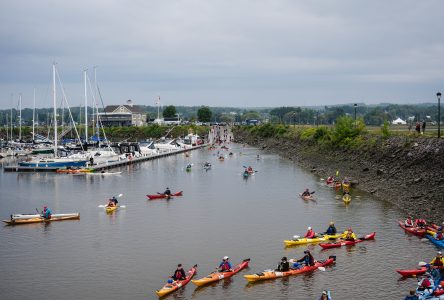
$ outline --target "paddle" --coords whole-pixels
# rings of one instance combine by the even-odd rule
[[[418,264],[418,266],[422,267],[428,265],[426,262],[420,261]]]

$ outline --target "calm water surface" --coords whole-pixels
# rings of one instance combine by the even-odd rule
[[[5,173],[0,169],[0,218],[7,219],[10,213],[32,213],[47,203],[55,213],[81,212],[81,220],[28,225],[0,227],[0,299],[156,299],[155,290],[161,288],[178,263],[183,263],[186,269],[198,263],[198,279],[213,271],[223,256],[228,255],[234,264],[251,257],[250,267],[230,279],[199,289],[190,283],[186,288],[167,297],[169,299],[318,299],[323,289],[330,289],[334,299],[401,299],[417,283],[415,279],[400,280],[394,269],[416,267],[418,262],[431,259],[437,250],[431,244],[404,233],[395,222],[404,215],[395,208],[369,195],[352,191],[353,201],[348,207],[318,178],[279,156],[261,153],[257,149],[233,145],[234,156],[221,162],[216,159],[216,152],[204,149],[193,151],[191,156],[178,155],[122,168],[120,176],[91,176],[42,173],[31,174]],[[307,246],[284,248],[282,241],[296,234],[303,235],[309,225],[317,231],[325,230],[330,220],[334,220],[339,230],[351,225],[356,232],[364,234],[377,231],[376,240],[362,243],[349,249],[342,248],[323,251],[316,245],[308,246],[318,260],[336,254],[338,263],[325,271],[248,285],[242,276],[275,267],[282,256],[301,258]],[[184,190],[184,197],[168,200],[147,201],[145,194],[161,192],[168,186],[174,191]],[[121,193],[120,204],[128,206],[108,216],[98,205],[105,204],[108,197]],[[305,202],[296,195],[306,187],[316,190],[317,202]],[[258,172],[246,180],[241,177],[243,166],[252,165]],[[214,166],[209,172],[202,169],[202,163],[209,160]],[[185,173],[185,167],[188,162],[193,163],[193,170]],[[256,160],[256,153],[261,154],[261,160]]]

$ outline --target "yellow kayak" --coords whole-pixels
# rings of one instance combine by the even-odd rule
[[[285,247],[286,246],[291,246],[302,245],[311,243],[315,243],[325,241],[331,240],[343,237],[343,233],[337,233],[339,234],[331,235],[323,235],[318,237],[312,238],[300,238],[289,240],[284,240]]]
[[[343,194],[342,200],[345,201],[343,202],[347,204],[351,202],[352,199],[351,196],[352,195],[346,194],[344,196]]]
[[[118,209],[118,206],[106,206],[105,209],[107,213],[111,213]]]

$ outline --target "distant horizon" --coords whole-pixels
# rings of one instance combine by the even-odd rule
[[[294,106],[290,105],[272,106],[250,107],[232,106],[219,106],[197,105],[172,105],[178,107],[183,107],[187,108],[196,107],[208,106],[210,108],[226,109],[233,108],[233,109],[258,110],[271,109],[284,107],[315,108],[334,107],[339,106],[337,107],[348,106],[353,107],[355,103],[346,103],[342,104],[324,105],[320,105]],[[360,103],[356,103],[362,107],[375,107],[392,105],[396,105],[403,106],[401,105],[410,106],[437,106],[438,103],[429,102],[415,103],[410,104],[398,103],[387,103],[382,103],[372,104]],[[157,110],[157,105],[133,104],[135,106],[142,106],[156,108]],[[36,105],[36,109],[53,109],[53,107],[37,107]],[[111,106],[128,105],[126,104],[112,104],[108,105],[104,107]],[[84,108],[84,106],[70,106],[71,109],[76,108]],[[33,110],[33,107],[22,107],[22,110],[29,109]],[[0,111],[10,110],[12,108],[0,108]],[[160,107],[161,111],[168,105],[161,105]],[[18,107],[13,107],[12,110],[18,110]],[[441,102],[441,106],[444,106],[444,101]],[[92,108],[92,106],[88,106],[88,108]],[[57,107],[57,109],[61,109],[61,107]],[[98,108],[102,110],[102,107]]]

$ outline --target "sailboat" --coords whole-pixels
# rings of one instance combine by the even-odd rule
[[[57,142],[57,113],[56,90],[56,68],[54,62],[53,67],[53,98],[54,112],[53,110],[54,118],[54,146],[53,144],[54,158],[35,158],[28,161],[19,162],[19,166],[32,167],[57,167],[61,168],[66,167],[84,167],[88,161],[84,158],[62,158],[57,156],[58,143]]]

